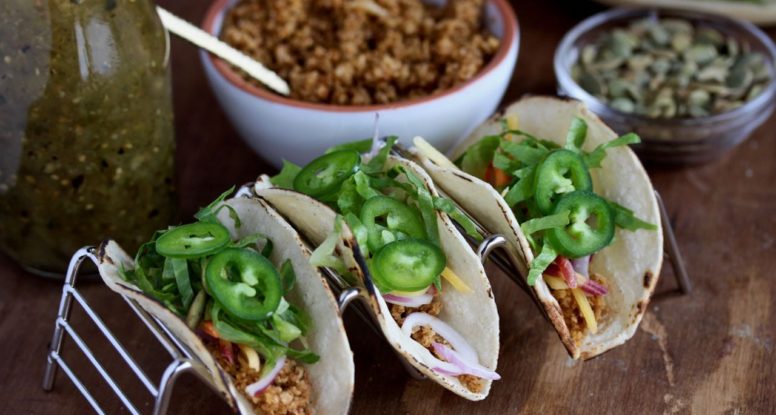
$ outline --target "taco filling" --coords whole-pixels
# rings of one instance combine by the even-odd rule
[[[638,143],[640,137],[631,133],[600,145],[590,152],[582,150],[587,134],[587,122],[578,117],[573,119],[563,147],[551,141],[535,137],[519,129],[516,117],[510,116],[501,120],[501,133],[484,137],[467,149],[455,164],[463,170],[488,182],[500,192],[515,215],[535,257],[529,265],[527,281],[532,287],[539,277],[543,279],[561,308],[565,322],[575,343],[579,345],[588,333],[596,333],[608,310],[606,276],[589,272],[591,258],[613,242],[616,227],[632,231],[640,229],[657,230],[657,226],[637,218],[633,211],[596,193],[590,171],[601,166],[608,148]]]
[[[273,241],[261,234],[254,234],[233,241],[229,232],[215,217],[221,209],[228,209],[236,229],[242,225],[233,207],[221,203],[232,191],[230,190],[195,215],[198,221],[156,232],[152,239],[141,247],[135,259],[136,268],[130,270],[122,269],[120,274],[123,279],[134,284],[178,315],[197,333],[223,370],[230,375],[237,388],[252,404],[257,412],[269,415],[313,413],[310,380],[303,363],[312,364],[320,357],[305,347],[305,336],[312,321],[303,311],[287,301],[285,297],[295,286],[296,275],[289,259],[277,267],[268,259],[273,249]]]
[[[443,375],[455,376],[469,391],[477,393],[482,390],[482,378],[499,379],[495,372],[479,364],[477,354],[461,335],[437,317],[443,308],[440,299],[450,289],[469,294],[472,290],[449,268],[440,240],[437,216],[441,211],[459,220],[471,235],[479,239],[472,222],[447,199],[432,195],[422,179],[400,163],[387,163],[390,151],[397,138],[389,137],[385,145],[371,153],[372,139],[337,146],[303,167],[286,162],[281,172],[271,179],[273,185],[306,194],[330,206],[338,215],[334,232],[313,253],[313,265],[335,268],[340,274],[347,274],[344,264],[333,252],[342,221],[346,223],[355,236],[360,251],[367,263],[369,272],[384,301],[389,304],[392,316],[404,334],[430,351],[436,364],[434,370]]]

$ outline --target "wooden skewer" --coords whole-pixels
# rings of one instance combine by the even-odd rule
[[[208,51],[243,70],[251,76],[261,82],[269,88],[282,95],[289,95],[290,88],[286,81],[277,74],[252,58],[233,48],[219,39],[171,13],[163,8],[157,6],[157,11],[164,26],[168,31],[199,47]]]

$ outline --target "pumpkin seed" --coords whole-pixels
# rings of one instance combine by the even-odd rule
[[[581,87],[619,111],[657,118],[702,117],[736,108],[757,97],[773,79],[774,68],[762,53],[754,51],[748,43],[739,40],[714,27],[695,25],[686,20],[674,18],[646,18],[632,21],[629,25],[612,29],[581,49],[576,63],[571,71],[572,77]]]

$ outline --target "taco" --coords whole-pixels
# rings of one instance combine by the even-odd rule
[[[639,141],[635,133],[619,137],[580,102],[549,97],[529,97],[516,102],[484,124],[452,151],[454,164],[418,137],[411,152],[442,190],[453,199],[489,232],[503,235],[508,242],[507,251],[517,271],[522,276],[573,358],[590,358],[623,343],[633,335],[643,315],[656,284],[663,258],[663,242],[656,196],[646,173],[635,155],[626,145]]]
[[[454,393],[471,400],[482,400],[488,395],[492,380],[499,379],[496,369],[499,347],[499,327],[497,310],[490,286],[479,259],[453,224],[449,216],[462,217],[451,201],[440,197],[427,174],[414,163],[388,154],[396,139],[392,136],[379,151],[369,151],[371,140],[339,146],[302,168],[286,162],[282,172],[273,178],[262,176],[257,182],[255,192],[281,213],[318,247],[313,254],[314,264],[335,268],[350,285],[365,288],[368,302],[388,342],[414,368]]]
[[[240,198],[223,201],[229,191],[196,215],[198,221],[157,232],[150,241],[142,246],[133,261],[114,241],[105,241],[98,249],[99,273],[111,289],[132,299],[169,329],[208,372],[199,374],[240,414],[344,414],[348,412],[354,386],[354,366],[352,353],[339,315],[337,304],[321,274],[310,263],[310,252],[293,228],[266,203],[258,199]]]

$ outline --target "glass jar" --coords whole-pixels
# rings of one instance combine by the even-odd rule
[[[0,5],[0,249],[27,269],[42,274],[59,274],[64,272],[71,255],[80,247],[111,237],[131,253],[155,231],[170,223],[174,210],[173,169],[174,147],[170,78],[168,64],[169,40],[150,0],[1,0]]]

